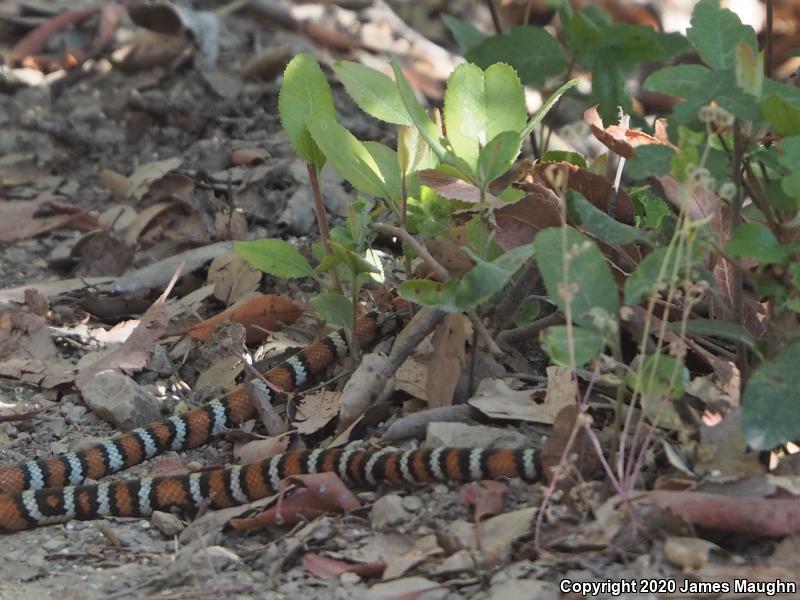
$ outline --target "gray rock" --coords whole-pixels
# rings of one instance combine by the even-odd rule
[[[404,507],[402,498],[396,494],[389,494],[377,500],[373,506],[370,516],[370,521],[374,528],[378,530],[383,530],[400,525],[408,521],[411,517],[411,513]]]
[[[129,377],[117,372],[109,370],[97,373],[82,390],[85,404],[98,416],[111,422],[120,428],[125,430],[143,426],[160,418],[160,411],[158,402]]]

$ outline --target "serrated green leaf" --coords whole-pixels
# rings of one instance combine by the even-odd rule
[[[691,20],[691,26],[687,31],[686,36],[698,52],[705,63],[714,69],[735,69],[735,55],[737,44],[745,43],[755,52],[759,51],[755,32],[752,27],[743,25],[737,15],[728,9],[720,9],[719,0],[702,0],[695,6]]]
[[[487,184],[508,172],[521,150],[522,140],[516,131],[505,131],[495,136],[479,151],[478,164],[478,180]]]
[[[773,359],[762,363],[749,378],[744,391],[742,400],[742,424],[749,445],[756,450],[767,450],[800,437],[800,419],[797,412],[797,392],[800,387],[800,343],[794,343]]]
[[[522,85],[512,68],[504,64],[494,64],[484,71],[471,63],[464,63],[456,68],[448,79],[444,102],[444,120],[448,139],[455,155],[467,163],[472,173],[476,173],[480,147],[485,145],[499,134],[506,131],[519,132],[525,124],[527,113]]]
[[[279,95],[279,111],[282,127],[293,148],[302,159],[314,165],[320,171],[326,158],[314,142],[306,126],[305,118],[312,114],[321,117],[335,118],[335,108],[331,89],[325,76],[315,59],[308,54],[302,53],[295,56],[288,64],[284,72],[284,76]]]
[[[382,121],[399,125],[410,125],[412,121],[405,107],[393,80],[381,72],[358,63],[347,61],[336,61],[332,67],[343,84],[347,92],[364,112]]]
[[[392,59],[390,63],[392,67],[397,88],[404,105],[416,127],[431,149],[435,153],[439,160],[444,160],[447,156],[447,151],[441,143],[442,134],[438,127],[430,118],[418,100],[415,94],[396,59]]]
[[[565,54],[559,42],[542,28],[531,26],[519,26],[511,29],[509,33],[487,37],[469,50],[466,54],[466,59],[482,68],[486,68],[496,63],[507,63],[513,67],[524,84],[534,87],[542,87],[550,77],[558,76],[565,72],[567,64]]]
[[[663,68],[649,75],[643,85],[643,89],[673,96],[685,98],[703,93],[705,79],[710,71],[707,67],[700,65],[677,65]]]
[[[753,259],[763,264],[782,263],[787,259],[787,253],[775,236],[766,226],[760,223],[745,223],[735,229],[726,248],[732,255]]]
[[[578,215],[582,226],[594,236],[609,243],[623,245],[638,241],[644,241],[652,245],[652,241],[650,235],[640,229],[621,223],[612,217],[596,207],[578,192],[570,190],[567,195],[568,207]]]
[[[451,32],[463,55],[488,36],[476,28],[470,23],[456,18],[450,15],[442,13],[441,18]]]
[[[383,198],[389,198],[390,194],[383,180],[380,168],[364,144],[360,141],[334,119],[328,116],[316,115],[309,115],[306,120],[307,126],[314,140],[340,174],[355,188],[362,193]]]
[[[595,330],[583,327],[575,326],[572,329],[575,365],[577,367],[583,366],[597,357],[603,349],[604,339],[602,335]],[[564,367],[569,367],[570,363],[568,339],[568,328],[564,325],[550,327],[542,333],[541,342],[553,362]]]
[[[477,264],[460,279],[441,283],[428,280],[410,280],[402,283],[397,287],[401,297],[426,306],[433,306],[449,312],[462,312],[471,310],[488,300],[502,289],[511,277],[532,255],[534,249],[529,245],[525,245],[513,249],[492,262],[488,262],[476,259]]]
[[[310,302],[317,314],[326,322],[336,327],[350,329],[352,328],[352,304],[351,300],[339,294],[329,293],[325,293],[311,298]]]
[[[538,266],[550,298],[563,312],[566,307],[566,301],[561,292],[566,287],[572,296],[570,306],[573,321],[578,324],[601,332],[605,335],[618,321],[619,302],[616,286],[609,267],[597,244],[573,228],[562,228],[551,227],[540,231],[533,243]],[[566,237],[566,256],[562,249],[562,235]]]
[[[236,242],[234,246],[236,252],[255,268],[280,278],[298,278],[313,276],[313,269],[305,258],[292,244],[280,239],[260,239],[262,240]]]
[[[625,167],[626,175],[632,179],[639,180],[655,175],[659,176],[666,175],[670,170],[672,158],[676,154],[675,149],[668,146],[656,144],[651,144],[637,147],[633,157],[626,162]]]

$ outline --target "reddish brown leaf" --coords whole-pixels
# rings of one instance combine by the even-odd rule
[[[505,504],[509,489],[506,483],[499,481],[485,480],[487,481],[473,482],[463,487],[461,491],[462,499],[466,505],[474,507],[474,519],[476,523],[485,517],[499,514],[505,509]]]
[[[641,501],[653,503],[696,525],[709,528],[747,534],[762,537],[777,537],[800,534],[800,503],[797,498],[788,499],[737,497],[709,493],[691,492],[680,492],[657,490],[646,493]]]
[[[154,349],[157,340],[164,334],[168,321],[168,313],[165,301],[159,300],[151,305],[145,313],[134,330],[124,343],[99,359],[81,370],[75,380],[76,386],[80,389],[85,385],[98,373],[105,370],[114,370],[129,374],[141,370],[147,363]]]
[[[558,194],[562,193],[565,187],[580,193],[599,209],[608,212],[608,203],[613,194],[612,182],[605,177],[566,162],[559,163],[541,163],[536,165],[535,170],[536,175],[535,179],[552,189]],[[630,197],[624,190],[620,190],[616,197],[614,216],[618,221],[632,225],[634,216],[633,203]]]
[[[595,137],[615,153],[625,158],[632,158],[635,153],[635,148],[645,145],[667,145],[674,148],[673,144],[639,130],[634,130],[617,125],[604,126],[604,125],[595,105],[584,112],[584,120],[590,127]]]
[[[438,407],[451,405],[456,386],[464,366],[466,336],[462,314],[448,314],[439,325],[432,339],[433,351],[428,369],[428,376],[426,382],[426,396],[430,407]]]
[[[385,563],[349,563],[313,553],[306,553],[303,558],[303,567],[311,573],[320,577],[332,578],[337,577],[343,573],[356,573],[362,577],[368,578],[381,576],[386,567]]]
[[[560,203],[558,197],[550,190],[544,186],[536,183],[527,183],[520,185],[527,193],[524,197],[514,204],[504,206],[495,211],[495,217],[498,227],[496,240],[503,249],[509,250],[519,246],[531,243],[540,230],[549,227],[558,226],[562,224]]]
[[[481,197],[479,188],[467,182],[452,176],[444,174],[435,170],[424,170],[419,172],[421,182],[428,186],[438,194],[446,198],[472,204],[476,204],[481,201]],[[485,200],[491,207],[499,207],[505,205],[497,197],[487,192]]]
[[[291,525],[300,522],[306,522],[321,515],[355,510],[361,506],[360,502],[336,474],[328,472],[315,474],[290,476],[281,481],[279,498],[276,505],[251,518],[231,519],[231,526],[238,529],[249,529]],[[286,497],[286,487],[293,483],[304,486],[291,496]]]
[[[10,242],[29,238],[54,229],[68,227],[84,231],[88,231],[103,227],[96,217],[78,207],[59,200],[49,195],[44,195],[38,199],[21,201],[9,200],[0,204],[0,242]]]
[[[189,335],[201,341],[208,341],[217,326],[227,321],[243,324],[246,328],[247,334],[246,343],[256,343],[263,340],[270,331],[276,331],[281,329],[282,325],[293,323],[303,311],[296,303],[286,296],[265,294],[263,295],[247,296],[232,306],[218,314],[195,325],[188,331]]]

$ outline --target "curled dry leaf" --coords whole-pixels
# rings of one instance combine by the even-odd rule
[[[464,317],[460,314],[448,314],[439,325],[432,338],[433,350],[428,369],[428,375],[426,383],[426,396],[430,407],[440,407],[452,404],[455,389],[464,366],[465,358],[465,335]]]
[[[0,242],[11,242],[30,238],[45,232],[66,227],[74,228],[83,231],[89,231],[102,227],[97,218],[93,215],[74,205],[58,200],[54,196],[43,195],[34,200],[7,200],[0,204]]]
[[[481,202],[481,196],[479,188],[467,182],[452,176],[433,170],[424,170],[419,172],[420,180],[438,194],[446,198],[472,204],[476,204]],[[484,200],[490,206],[494,208],[502,207],[505,203],[492,194],[487,192]]]
[[[360,502],[339,477],[333,473],[327,472],[315,474],[292,476],[282,481],[277,505],[252,518],[239,518],[231,520],[231,526],[237,529],[249,529],[291,525],[300,522],[305,522],[325,514],[356,510],[361,506]],[[286,496],[287,485],[296,484],[303,486],[290,496]]]
[[[182,159],[176,157],[146,163],[139,166],[128,178],[130,186],[130,193],[136,200],[140,200],[149,190],[151,185],[179,167],[182,163]]]
[[[549,227],[559,227],[562,223],[561,209],[558,197],[549,188],[537,183],[523,183],[520,188],[527,192],[525,196],[513,204],[503,206],[495,211],[495,217],[498,228],[496,236],[496,241],[503,249],[508,250],[532,242],[538,232],[542,229]]]
[[[341,433],[345,430],[369,408],[385,395],[389,389],[393,389],[394,384],[388,371],[389,357],[375,353],[364,355],[361,363],[350,378],[342,391],[339,423],[337,432]]]
[[[302,564],[304,569],[319,577],[332,578],[337,577],[344,573],[355,573],[364,578],[379,577],[382,575],[386,567],[386,563],[349,563],[339,560],[327,557],[314,553],[308,553],[303,556]]]
[[[246,343],[255,343],[263,340],[270,331],[279,330],[283,325],[292,323],[302,314],[302,309],[292,300],[285,296],[268,294],[245,297],[234,305],[212,317],[192,327],[188,332],[191,337],[203,341],[208,341],[217,326],[227,321],[244,325],[247,332]]]
[[[535,174],[534,181],[542,183],[553,190],[557,195],[563,193],[565,188],[579,192],[595,206],[607,213],[609,200],[614,193],[612,182],[604,176],[566,162],[557,163],[540,163],[535,166]],[[614,218],[623,223],[631,225],[634,221],[634,212],[633,203],[629,195],[623,190],[619,190],[616,196]]]
[[[595,137],[615,153],[625,158],[633,158],[636,147],[653,144],[666,145],[675,148],[672,144],[662,138],[651,135],[639,130],[635,130],[616,125],[605,126],[597,110],[597,106],[592,106],[584,112],[584,120],[590,127]],[[663,124],[660,132],[664,133]]]
[[[113,370],[128,374],[138,371],[144,368],[151,356],[157,341],[164,335],[168,321],[168,314],[166,303],[160,300],[152,304],[140,320],[139,323],[124,343],[110,352],[103,355],[96,361],[81,369],[74,382],[78,388],[82,388],[98,373],[105,370]]]
[[[215,258],[209,267],[206,283],[215,284],[214,296],[227,305],[235,303],[256,292],[262,277],[262,272],[254,268],[236,252],[231,251],[225,255]]]
[[[287,434],[277,436],[265,439],[255,440],[240,444],[235,444],[233,452],[236,463],[246,465],[261,461],[282,453],[287,450],[292,437]]]
[[[460,227],[450,231],[451,237],[435,236],[425,240],[425,245],[433,258],[453,276],[457,277],[462,275],[474,267],[475,262],[460,246],[467,245],[465,228]],[[424,277],[432,276],[434,278],[439,279],[431,266],[423,261],[421,267],[425,269],[425,273],[419,273],[419,276]]]
[[[480,521],[485,517],[499,514],[504,510],[509,488],[505,482],[486,480],[488,481],[473,482],[463,487],[461,491],[461,495],[462,499],[467,506],[474,507],[474,518],[476,523]]]
[[[305,435],[317,432],[330,422],[339,412],[341,392],[323,391],[318,393],[305,395],[296,403],[296,412],[292,424],[298,433]]]

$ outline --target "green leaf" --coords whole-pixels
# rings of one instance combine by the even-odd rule
[[[621,223],[612,217],[596,207],[577,191],[570,190],[567,195],[568,207],[578,215],[582,226],[594,236],[609,243],[622,245],[631,243],[635,241],[644,241],[652,244],[650,236],[645,232],[637,228]]]
[[[352,275],[356,276],[363,273],[376,273],[380,270],[374,265],[341,243],[331,240],[329,244],[331,252],[325,255],[322,261],[315,271],[321,273],[329,270],[343,263]]]
[[[663,68],[649,75],[643,85],[645,90],[657,92],[673,96],[686,98],[703,93],[704,89],[703,83],[710,71],[707,67],[700,65],[679,65]]]
[[[308,54],[302,53],[295,56],[288,64],[284,72],[284,76],[279,95],[279,111],[282,127],[292,146],[299,156],[320,170],[324,164],[325,157],[312,139],[306,125],[306,117],[313,114],[320,117],[335,118],[335,109],[331,89],[325,76],[315,59]]]
[[[751,46],[745,43],[740,43],[736,46],[735,57],[735,72],[737,85],[747,93],[757,98],[761,97],[763,91],[764,77],[764,52],[759,52],[756,54]]]
[[[514,317],[514,322],[516,326],[523,326],[531,323],[538,317],[541,312],[541,302],[533,297],[529,297],[522,301],[521,305],[517,310]]]
[[[672,214],[670,207],[663,199],[655,194],[650,187],[643,187],[629,192],[634,203],[640,207],[636,212],[640,217],[642,226],[652,229],[659,229],[664,218]]]
[[[736,48],[739,43],[746,43],[755,54],[758,50],[755,31],[750,27],[743,25],[737,15],[728,9],[721,9],[718,0],[702,0],[695,6],[691,21],[691,26],[687,31],[686,36],[698,52],[705,63],[715,69],[734,69]]]
[[[416,127],[431,149],[441,161],[447,157],[447,151],[441,143],[442,135],[441,131],[428,115],[418,100],[415,94],[397,61],[393,58],[390,62],[395,78],[395,82],[404,105]]]
[[[620,106],[629,115],[632,111],[631,94],[627,87],[625,73],[619,64],[615,63],[604,48],[598,51],[599,55],[592,70],[592,87],[591,102],[598,105],[598,111],[604,121],[609,122],[614,120]]]
[[[735,229],[726,248],[732,255],[753,259],[763,264],[782,263],[787,259],[786,251],[771,231],[764,225],[760,223],[749,223],[741,225]]]
[[[400,171],[407,177],[416,172],[427,169],[434,169],[438,164],[438,159],[414,125],[401,128],[398,138],[398,148],[397,152]]]
[[[533,243],[538,266],[550,298],[563,312],[567,304],[561,292],[564,287],[571,288],[571,313],[574,323],[597,330],[604,334],[617,325],[619,302],[616,286],[609,267],[597,244],[575,229],[569,228],[564,229],[553,227],[540,231]],[[566,256],[562,249],[562,235],[566,236]],[[568,269],[564,268],[568,258]]]
[[[766,119],[777,133],[784,136],[792,136],[800,133],[800,105],[789,101],[777,93],[773,93],[764,100],[761,105],[762,116]]]
[[[343,84],[347,92],[364,112],[384,122],[400,125],[410,125],[412,121],[405,107],[393,80],[386,75],[376,70],[354,62],[346,61],[336,61],[332,67]]]
[[[306,119],[308,128],[316,143],[341,175],[357,190],[367,195],[389,198],[390,194],[385,184],[381,170],[375,160],[365,146],[345,128],[334,119],[329,116],[317,115],[311,115]]]
[[[523,139],[528,137],[536,126],[541,122],[550,110],[560,98],[565,93],[571,88],[575,86],[580,82],[576,79],[573,79],[560,86],[536,112],[528,121],[520,135]]]
[[[762,363],[749,378],[743,394],[742,417],[742,424],[749,445],[756,450],[767,450],[800,437],[800,420],[797,409],[797,392],[800,387],[800,343],[793,343],[774,359]]]
[[[361,143],[374,161],[378,168],[380,173],[384,188],[387,194],[386,198],[391,200],[398,204],[401,202],[402,191],[401,190],[401,179],[400,168],[397,153],[387,146],[378,142],[366,141]]]
[[[532,246],[528,244],[513,249],[491,262],[484,261],[475,257],[477,264],[460,279],[441,283],[428,280],[410,280],[402,283],[397,287],[401,297],[426,306],[433,306],[451,312],[462,312],[471,310],[488,300],[502,289],[514,273],[529,259],[533,252]]]
[[[463,55],[486,38],[486,35],[471,24],[444,13],[441,16],[443,21],[451,32]]]
[[[685,322],[685,331],[688,335],[712,337],[715,337],[735,342],[740,342],[744,344],[757,354],[759,353],[754,337],[745,327],[738,323],[717,320],[715,319],[694,319]],[[667,330],[672,331],[684,331],[684,326],[681,322],[667,323]]]
[[[654,293],[663,285],[669,285],[675,271],[674,283],[678,283],[686,277],[687,259],[685,253],[676,269],[676,261],[677,253],[676,249],[668,247],[662,247],[656,249],[647,256],[627,279],[624,286],[624,292],[625,304],[632,305],[637,304]],[[696,250],[689,261],[692,266],[698,259]]]
[[[478,174],[479,180],[487,184],[493,181],[504,174],[511,168],[521,149],[522,140],[516,131],[506,131],[500,133],[493,138],[479,151],[478,164]]]
[[[653,175],[660,176],[665,175],[669,173],[672,159],[675,154],[675,149],[668,146],[656,144],[651,144],[637,147],[633,157],[626,162],[625,169],[626,175],[632,179],[644,179]]]
[[[513,27],[509,33],[487,37],[469,50],[464,57],[469,61],[485,69],[498,62],[507,63],[513,67],[524,84],[534,87],[542,87],[549,78],[563,74],[567,66],[565,54],[559,42],[542,28],[531,26]]]
[[[604,343],[604,337],[595,330],[577,326],[573,326],[572,330],[575,362],[576,367],[583,366],[597,357],[603,349]],[[543,346],[554,363],[566,367],[570,367],[569,347],[567,333],[567,325],[551,326],[542,333],[541,340]]]
[[[783,138],[779,143],[781,153],[778,158],[779,164],[794,172],[800,170],[800,135]]]
[[[588,165],[585,159],[581,154],[572,151],[558,150],[550,150],[543,153],[540,159],[541,162],[566,162],[583,168],[588,170]]]
[[[237,253],[255,268],[280,278],[298,278],[313,276],[313,269],[306,259],[292,244],[280,239],[262,239],[260,240],[235,242],[234,248]]]
[[[494,64],[484,71],[469,62],[456,67],[448,79],[444,102],[444,119],[447,136],[455,155],[466,162],[472,171],[476,172],[480,148],[502,132],[510,131],[518,133],[524,126],[527,114],[522,85],[512,68],[504,64]]]
[[[326,322],[336,327],[350,329],[352,328],[352,304],[351,300],[339,294],[327,293],[311,298],[310,302],[319,316]]]
[[[643,362],[639,392],[645,399],[652,399],[669,398],[673,399],[681,397],[685,391],[685,387],[689,380],[689,371],[681,361],[675,357],[663,354],[637,356],[634,360],[630,371],[626,378],[626,383],[631,389],[635,389],[637,380],[636,375],[640,369],[639,365]],[[657,408],[651,412],[657,413]]]

